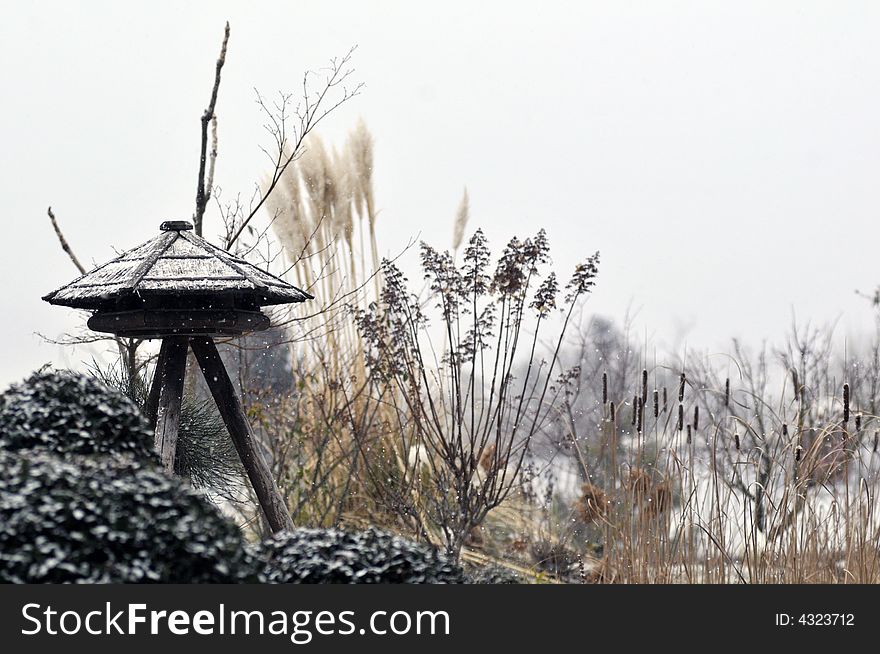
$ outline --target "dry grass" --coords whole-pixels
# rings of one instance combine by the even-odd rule
[[[833,410],[805,409],[799,400],[780,398],[781,412],[755,410],[758,399],[745,390],[728,399],[730,391],[701,386],[690,401],[685,396],[669,417],[660,412],[646,417],[642,434],[634,429],[622,429],[620,454],[603,487],[589,494],[605,493],[612,505],[596,538],[604,545],[605,556],[597,580],[633,583],[875,583],[880,581],[878,517],[875,502],[878,474],[877,454],[864,427],[873,417],[863,416],[857,429],[848,419],[848,384],[837,399],[828,400]],[[583,515],[583,498],[575,504],[575,512],[586,525],[595,522],[595,514]],[[602,432],[616,434],[619,430],[606,408]],[[699,419],[701,405],[706,425],[681,424],[683,414]],[[824,414],[826,423],[816,422]]]
[[[880,388],[879,346],[858,365],[852,360],[839,367],[822,335],[795,332],[791,341],[770,356],[749,357],[738,344],[720,372],[698,357],[672,364],[632,367],[645,358],[626,340],[604,352],[602,361],[618,361],[617,370],[596,369],[597,348],[568,345],[570,367],[558,366],[560,400],[551,407],[553,417],[533,443],[506,499],[469,531],[461,555],[466,562],[501,562],[538,580],[633,583],[870,583],[880,581],[876,496],[879,462],[875,404]],[[449,492],[445,480],[424,472],[430,452],[406,447],[414,416],[401,413],[401,404],[371,385],[364,358],[368,347],[350,316],[378,301],[383,287],[376,236],[377,211],[372,182],[373,141],[361,124],[338,152],[313,138],[305,155],[287,172],[269,213],[292,280],[318,296],[310,315],[276,315],[290,333],[293,393],[268,401],[254,394],[252,412],[298,525],[378,525],[443,546],[443,527],[428,511],[430,497]],[[469,217],[467,192],[453,220],[453,255],[460,249]],[[478,475],[485,475],[498,455],[492,441],[477,453]]]

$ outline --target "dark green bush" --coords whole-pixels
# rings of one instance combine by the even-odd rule
[[[131,454],[138,457],[153,458],[153,437],[137,406],[128,398],[91,377],[70,372],[37,372],[23,382],[12,386],[0,396],[0,448],[11,450],[45,448],[56,454]]]
[[[261,568],[260,577],[263,582],[275,583],[462,583],[464,579],[461,569],[442,555],[433,547],[422,545],[374,528],[359,532],[349,532],[337,529],[300,529],[275,535],[254,547],[253,553]]]
[[[305,529],[278,535],[253,547],[253,556],[247,552],[238,529],[182,481],[165,475],[155,463],[151,434],[135,403],[96,379],[67,372],[39,372],[0,395],[0,581],[23,583],[233,582],[261,580],[272,583],[463,583],[463,571],[434,549],[373,528],[363,532]]]
[[[239,532],[217,509],[179,481],[164,474],[158,468],[117,455],[96,457],[69,455],[63,460],[44,451],[0,451],[0,581],[21,583],[120,582],[174,582],[183,583],[232,582],[256,580]]]
[[[525,583],[521,575],[514,571],[501,565],[495,564],[491,564],[486,566],[479,566],[467,571],[465,576],[467,584],[483,584],[487,585],[504,584],[521,584]]]

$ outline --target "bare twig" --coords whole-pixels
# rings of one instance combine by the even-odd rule
[[[47,208],[47,212],[57,237],[62,248],[79,271],[81,274],[85,274],[86,270],[82,265],[72,250],[61,230],[51,207],[51,206]]]
[[[116,344],[120,354],[120,359],[124,364],[128,374],[129,383],[133,383],[139,370],[144,364],[138,362],[137,351],[143,341],[139,339],[132,339],[128,338],[84,335],[75,337],[65,336],[57,340],[53,340],[41,335],[44,340],[57,344],[70,345],[99,342],[106,340],[113,340]],[[76,256],[63,234],[51,207],[48,207],[47,212],[61,247],[81,274],[86,275],[86,270]]]
[[[215,78],[211,96],[208,106],[201,117],[201,151],[196,200],[196,211],[194,217],[194,226],[196,234],[201,235],[204,212],[210,197],[210,186],[213,182],[213,176],[217,150],[215,110],[221,76],[221,71],[225,61],[230,29],[228,21],[225,26],[224,38],[222,44],[220,54],[216,62],[215,71]],[[213,123],[213,139],[208,186],[206,186],[206,174],[208,131],[208,123]]]
[[[264,191],[259,191],[251,204],[249,212],[237,225],[233,224],[234,230],[226,238],[225,249],[230,250],[273,192],[291,164],[301,156],[306,138],[325,117],[346,102],[359,94],[364,84],[358,83],[351,89],[344,84],[353,72],[349,65],[355,48],[353,47],[343,57],[332,59],[326,73],[321,89],[312,95],[309,90],[309,71],[304,75],[302,105],[295,108],[293,113],[298,122],[291,130],[288,124],[291,99],[290,94],[281,94],[280,101],[275,103],[274,111],[267,106],[263,97],[257,92],[257,103],[267,116],[265,128],[272,137],[274,152],[270,154],[266,148],[261,148],[273,165],[273,171]],[[327,96],[341,87],[341,95],[332,99]]]

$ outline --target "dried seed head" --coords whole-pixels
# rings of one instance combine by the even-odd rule
[[[728,377],[725,382],[724,403],[725,407],[729,407],[730,395],[730,380]]]
[[[615,420],[615,404],[612,400],[609,404],[609,413],[610,419],[613,423]]]
[[[736,449],[737,450],[739,451],[741,446],[740,442],[740,438],[739,434],[735,432],[734,436],[734,440]]]
[[[688,445],[690,445],[692,441],[692,427],[691,425],[687,425],[687,439],[686,441]]]
[[[641,398],[638,398],[637,405],[637,432],[642,434],[643,428],[644,408],[644,404]]]
[[[668,399],[667,388],[663,387],[662,391],[663,401],[663,410],[666,411],[668,407]]]
[[[795,461],[796,463],[800,461],[802,452],[802,448],[799,444],[796,448],[795,453]]]
[[[582,484],[581,495],[576,504],[576,510],[581,521],[586,524],[590,524],[599,520],[605,516],[611,503],[606,493],[600,488],[590,483]]]
[[[642,402],[643,404],[647,403],[648,393],[648,371],[645,369],[643,369],[642,374]]]
[[[454,224],[453,241],[453,251],[458,251],[462,243],[466,227],[469,220],[469,198],[466,186],[456,215],[456,219]]]
[[[602,379],[602,398],[603,405],[608,403],[608,377],[607,372],[603,372]]]
[[[782,433],[783,437],[787,437],[789,432],[788,431],[788,425],[784,422],[782,425]]]
[[[678,404],[678,414],[677,429],[680,433],[683,429],[684,423],[684,408],[682,404]]]
[[[659,417],[659,392],[655,389],[653,392],[653,411],[655,419]]]
[[[862,416],[861,412],[860,412],[856,414],[855,419],[855,429],[857,432],[860,431],[862,423]]]
[[[843,384],[843,420],[844,424],[848,423],[850,415],[850,388],[848,383]]]
[[[875,431],[873,445],[872,453],[876,453],[878,448],[878,439],[880,439],[880,431]]]
[[[792,381],[794,389],[796,399],[801,399],[802,395],[799,380],[798,374],[796,370],[792,369],[791,371]]]
[[[693,429],[698,432],[699,424],[699,407],[697,404],[694,408],[693,421]]]
[[[678,398],[679,402],[683,402],[684,398],[686,381],[686,375],[683,371],[680,376],[680,382],[679,387]]]
[[[632,403],[632,407],[631,426],[635,426],[637,422],[638,406],[638,396],[634,395]]]

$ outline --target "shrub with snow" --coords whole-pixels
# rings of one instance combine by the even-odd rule
[[[422,545],[374,528],[359,532],[349,532],[337,529],[300,529],[275,535],[254,547],[253,552],[261,567],[260,577],[263,582],[274,583],[463,583],[463,575],[461,569],[442,555],[433,547]]]
[[[525,583],[521,575],[509,568],[496,564],[492,564],[485,566],[476,567],[466,573],[466,583],[471,584],[491,585],[506,584],[521,584]]]
[[[70,372],[37,372],[23,382],[13,385],[0,396],[0,448],[11,450],[45,448],[56,454],[96,454],[127,453],[140,457],[153,457],[152,435],[137,406],[123,395],[91,377]]]
[[[0,450],[0,582],[33,583],[97,582],[101,583],[156,582],[196,583],[249,581],[255,578],[238,529],[211,505],[177,479],[170,478],[157,468],[117,455],[99,457],[71,455],[63,459],[39,450],[13,452]]]

